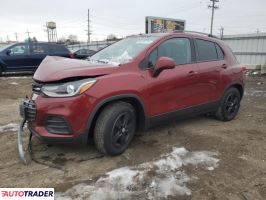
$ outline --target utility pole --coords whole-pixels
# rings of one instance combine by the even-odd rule
[[[213,26],[214,12],[215,9],[218,9],[218,6],[214,5],[220,1],[218,0],[210,0],[212,3],[212,5],[210,5],[207,7],[212,9],[211,25],[210,35],[212,35],[213,31]]]
[[[31,31],[30,33],[28,29],[26,32],[28,36],[28,40],[30,40],[30,35]]]
[[[88,38],[87,43],[90,43],[90,33],[91,35],[90,30],[90,19],[89,8],[88,11],[88,31],[87,29]]]
[[[223,38],[224,32],[224,28],[225,27],[221,26],[220,31],[220,35],[221,41]]]
[[[16,31],[15,33],[16,43],[18,40],[18,36]]]

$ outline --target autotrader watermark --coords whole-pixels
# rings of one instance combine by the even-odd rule
[[[3,200],[54,200],[54,188],[0,188],[0,199]]]

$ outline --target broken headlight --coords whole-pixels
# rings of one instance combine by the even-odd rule
[[[47,84],[42,86],[41,89],[42,93],[50,97],[69,97],[78,95],[83,93],[93,85],[96,81],[96,79],[88,78],[90,79],[84,79],[76,81],[68,82],[64,83],[52,84]]]

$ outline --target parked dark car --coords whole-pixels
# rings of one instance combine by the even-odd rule
[[[71,58],[72,54],[64,45],[55,43],[35,42],[30,42],[28,43],[18,43],[5,46],[0,48],[0,76],[4,72],[8,72],[31,71],[35,71],[38,67],[42,61],[47,55],[56,56],[66,57]]]
[[[89,61],[73,59],[64,59],[52,57],[47,57],[42,63],[34,75],[33,94],[30,100],[25,100],[21,107],[22,112],[28,121],[28,127],[31,132],[49,143],[53,141],[64,142],[70,141],[74,142],[81,141],[86,144],[93,136],[97,149],[104,154],[115,155],[121,154],[129,145],[136,132],[144,130],[165,120],[176,119],[209,112],[222,121],[230,121],[237,115],[244,92],[244,75],[245,67],[239,64],[227,44],[220,40],[212,37],[198,34],[180,33],[165,33],[163,34],[152,34],[132,36],[119,41],[103,49],[92,56]]]
[[[90,56],[91,56],[96,53],[96,51],[87,49],[80,49],[78,50],[73,53],[73,57],[79,59],[85,59]]]

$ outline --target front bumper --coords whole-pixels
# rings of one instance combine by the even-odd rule
[[[41,95],[33,94],[33,95],[30,101],[34,103],[36,109],[35,120],[28,120],[28,127],[31,132],[39,138],[43,140],[48,143],[87,143],[88,131],[88,120],[94,104],[95,98],[89,96],[85,94],[73,97],[61,98],[56,98],[46,97]],[[54,131],[48,125],[47,121],[52,118],[59,118],[63,119],[68,126],[68,131],[63,132],[66,129],[63,129],[59,132]],[[23,112],[27,117],[27,109]],[[57,124],[58,126],[62,126],[62,124]]]

